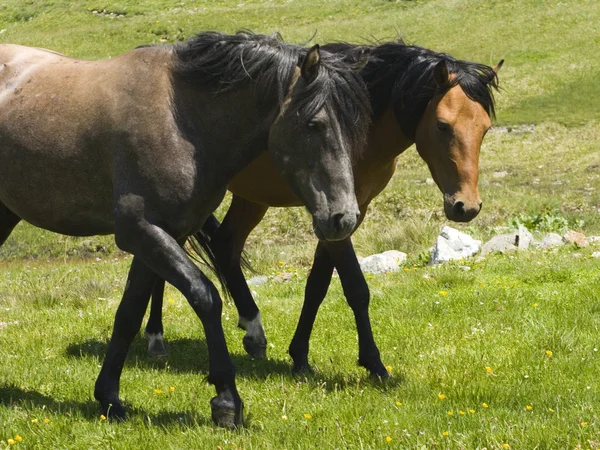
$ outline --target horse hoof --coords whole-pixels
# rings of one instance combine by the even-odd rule
[[[211,411],[212,419],[216,424],[217,426],[228,429],[233,429],[244,426],[243,419],[243,402],[240,401],[240,405],[237,409],[232,401],[224,400],[218,396],[211,399]]]
[[[163,359],[169,356],[166,348],[164,342],[162,335],[154,335],[146,334],[148,341],[148,354],[150,358]]]
[[[103,402],[101,402],[102,411],[105,416],[109,419],[113,421],[121,422],[126,419],[126,410],[119,401],[114,401],[116,402],[106,404]]]
[[[307,362],[299,364],[294,364],[293,368],[292,369],[292,374],[295,375],[311,375],[315,372],[308,362]]]
[[[254,337],[246,335],[243,339],[243,346],[246,352],[251,356],[256,359],[266,359],[266,342],[262,343],[258,342]]]
[[[384,368],[383,370],[375,371],[370,371],[370,378],[374,380],[374,381],[378,381],[384,383],[391,380],[393,378],[391,374]]]

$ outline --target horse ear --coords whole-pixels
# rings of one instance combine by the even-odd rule
[[[301,75],[306,82],[309,83],[313,81],[317,76],[321,60],[320,54],[320,50],[319,44],[315,44],[307,53],[302,64],[301,69]]]
[[[438,87],[448,86],[449,80],[449,73],[448,68],[445,61],[441,61],[436,64],[434,70],[434,74],[433,72],[434,79]]]
[[[493,67],[494,72],[496,73],[500,70],[504,63],[504,59],[502,59],[501,61],[494,66]]]

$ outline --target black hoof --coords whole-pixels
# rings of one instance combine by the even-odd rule
[[[256,359],[266,359],[266,342],[264,343],[257,342],[253,337],[246,335],[243,339],[243,346],[246,352],[251,356]]]
[[[386,382],[392,379],[393,378],[391,374],[384,368],[381,372],[381,370],[375,371],[370,371],[370,378],[374,380],[375,381]]]
[[[292,369],[292,374],[297,375],[312,375],[314,372],[313,368],[312,368],[308,362],[302,362],[304,363],[294,364],[294,365]]]
[[[101,401],[102,414],[106,416],[109,420],[116,421],[120,422],[126,420],[126,410],[119,401],[110,402],[110,403]]]
[[[159,335],[160,337],[146,333],[146,337],[148,340],[148,353],[149,357],[153,358],[162,359],[167,357],[168,353],[163,340],[162,335]]]
[[[211,399],[211,411],[212,419],[216,424],[217,426],[228,429],[233,429],[244,426],[243,409],[243,404],[240,400],[239,407],[236,407],[233,401],[225,400],[218,396]]]

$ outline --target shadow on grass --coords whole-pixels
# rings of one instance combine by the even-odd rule
[[[332,375],[318,370],[308,373],[293,374],[291,370],[291,362],[270,358],[262,360],[257,360],[245,354],[232,354],[231,357],[236,368],[236,377],[248,380],[265,380],[278,376],[327,390],[342,390],[360,385],[369,385],[376,389],[386,390],[400,384],[404,378],[400,375],[383,382],[378,379],[369,378],[366,371],[358,382],[355,376],[342,373]],[[153,358],[147,355],[146,341],[142,339],[136,339],[132,344],[125,365],[127,367],[135,367],[139,369],[158,370],[168,367],[171,372],[178,373],[196,373],[202,376],[208,375],[208,350],[204,339],[179,339],[171,340],[166,343],[169,356],[163,359]],[[88,340],[81,343],[71,343],[66,350],[67,355],[74,358],[84,358],[93,357],[103,361],[109,343],[101,341]]]
[[[90,421],[98,421],[100,414],[100,404],[95,401],[80,402],[74,401],[60,401],[48,396],[32,390],[27,390],[14,386],[2,386],[0,390],[0,405],[11,407],[17,405],[27,409],[43,409],[53,414],[69,416],[73,411]],[[126,404],[128,421],[138,419],[154,425],[171,425],[175,424],[183,426],[214,426],[210,416],[203,415],[195,411],[166,411],[155,414],[149,414],[143,410]]]

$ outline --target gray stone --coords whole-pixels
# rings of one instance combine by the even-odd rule
[[[564,245],[564,242],[562,237],[556,233],[549,233],[544,236],[544,237],[539,245],[540,248],[552,248]]]
[[[268,282],[268,280],[269,280],[267,276],[255,276],[248,280],[247,281],[247,285],[250,286],[259,286]]]
[[[367,257],[360,262],[360,266],[363,273],[367,273],[380,274],[388,272],[398,272],[400,269],[400,264],[407,260],[407,256],[405,253],[395,250],[390,250],[379,254],[375,254]]]
[[[473,239],[472,237],[448,226],[444,226],[441,231],[432,250],[429,263],[433,265],[440,264],[453,260],[457,260],[475,255],[481,247],[481,241]]]
[[[522,226],[519,226],[517,234],[517,244],[518,250],[524,250],[528,249],[533,241],[533,236],[531,232],[526,228]]]
[[[481,251],[482,255],[486,255],[490,253],[497,252],[506,253],[517,250],[517,246],[518,234],[514,233],[504,234],[495,236],[485,243],[482,247]]]
[[[589,243],[595,244],[599,243],[600,245],[600,236],[589,236],[587,239]]]

